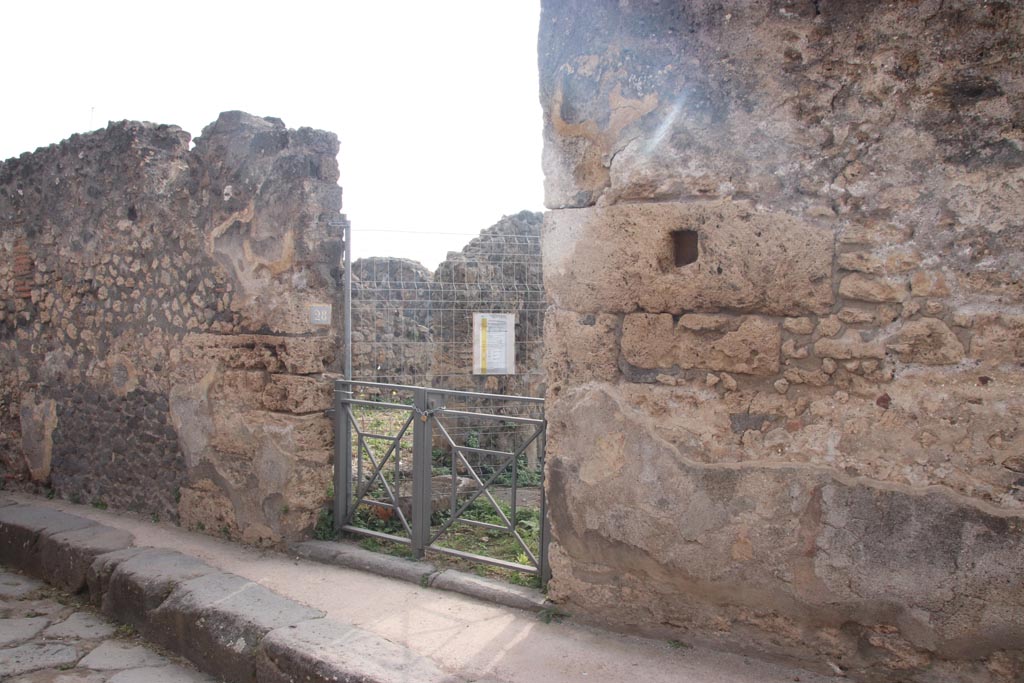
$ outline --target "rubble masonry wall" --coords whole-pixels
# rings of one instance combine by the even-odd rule
[[[320,374],[335,364],[337,337],[328,329],[309,326],[308,303],[340,303],[336,272],[343,244],[336,224],[341,202],[334,135],[310,129],[289,130],[278,120],[229,111],[205,129],[190,151],[190,135],[174,126],[121,122],[0,164],[0,363],[0,464],[7,478],[50,485],[57,496],[179,520],[184,526],[257,543],[275,543],[308,530],[325,498],[331,475],[331,426],[322,411],[330,405],[330,387]]]

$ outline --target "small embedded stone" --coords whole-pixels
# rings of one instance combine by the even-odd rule
[[[960,361],[966,353],[963,345],[952,331],[940,320],[932,318],[926,318],[907,322],[897,334],[888,341],[887,347],[897,353],[903,362],[933,365],[952,364]]]
[[[909,296],[909,290],[906,280],[901,278],[879,277],[870,276],[854,273],[843,278],[839,285],[839,295],[844,298],[874,303],[901,302]]]
[[[695,331],[716,331],[724,328],[736,318],[730,316],[707,314],[685,314],[680,317],[679,324],[683,328]]]
[[[795,340],[791,339],[787,339],[782,346],[782,352],[786,357],[799,360],[807,357],[809,353],[807,346],[797,347]]]
[[[864,342],[858,333],[848,330],[842,337],[835,339],[819,339],[814,345],[815,353],[820,357],[826,357],[841,360],[860,358],[883,358],[885,353],[885,346],[878,340]]]
[[[872,274],[888,274],[905,272],[914,269],[920,262],[920,256],[915,250],[905,248],[893,249],[883,253],[860,251],[842,253],[837,258],[837,265],[843,270]]]
[[[950,290],[944,275],[938,272],[920,271],[916,271],[911,278],[911,292],[914,297],[944,297],[950,295]]]
[[[809,317],[799,317],[797,318],[786,318],[783,322],[783,328],[789,333],[801,335],[811,334],[814,330],[814,323]]]
[[[890,305],[883,305],[878,308],[877,313],[877,321],[879,325],[887,325],[900,317],[901,309]]]
[[[780,394],[786,394],[790,386],[790,382],[784,378],[780,378],[782,379],[777,380],[773,385],[776,391]]]
[[[839,320],[837,316],[833,315],[821,320],[816,329],[817,334],[819,337],[832,337],[839,333],[842,328],[842,324]]]
[[[840,237],[840,244],[856,244],[885,245],[905,242],[913,236],[913,228],[889,223],[879,223],[873,220],[863,222],[852,225],[845,230]]]

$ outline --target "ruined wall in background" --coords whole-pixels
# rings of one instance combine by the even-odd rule
[[[429,377],[433,354],[430,332],[430,307],[433,276],[431,272],[420,263],[406,259],[385,257],[369,257],[352,262],[352,317],[353,377],[364,380],[398,384],[421,381]]]
[[[867,680],[1013,680],[1024,667],[1024,458],[1024,148],[1024,9],[1014,3],[743,1],[677,3],[544,0],[540,38],[541,97],[545,115],[546,217],[543,270],[550,303],[545,339],[549,405],[548,482],[553,528],[551,595],[599,618],[681,638],[711,636],[840,666]]]
[[[173,126],[121,122],[0,164],[0,367],[4,371],[0,394],[0,463],[7,479],[49,484],[60,497],[179,520],[185,526],[259,543],[276,543],[309,527],[330,483],[331,427],[322,410],[330,405],[330,389],[320,374],[334,362],[337,336],[308,324],[308,303],[333,303],[339,311],[337,269],[342,247],[339,229],[328,224],[340,218],[336,137],[313,129],[287,130],[281,121],[231,111],[206,128],[189,151],[190,135]]]
[[[542,213],[524,211],[505,217],[483,231],[459,252],[451,252],[434,273],[412,260],[382,257],[363,258],[353,263],[353,377],[361,380],[432,386],[448,389],[494,392],[540,396],[544,393],[543,360],[543,327],[545,302],[540,245]],[[472,318],[475,312],[516,313],[516,374],[510,375],[473,376]]]
[[[431,330],[434,347],[431,382],[440,388],[542,397],[544,391],[543,354],[544,313],[546,306],[540,245],[542,213],[523,211],[502,218],[499,222],[484,231],[459,252],[451,252],[434,273],[431,310]],[[475,312],[516,313],[516,372],[512,375],[473,375],[472,319]]]

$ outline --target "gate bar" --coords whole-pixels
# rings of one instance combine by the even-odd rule
[[[350,516],[354,509],[352,502],[352,467],[350,407],[342,405],[341,383],[335,382],[334,418],[335,427],[334,472],[333,528],[335,535],[339,534],[342,526]],[[344,244],[343,337],[344,378],[349,382],[352,378],[352,235],[351,222],[342,215]],[[353,398],[351,384],[345,387],[349,398]]]
[[[429,415],[430,408],[429,395],[426,388],[416,388],[414,392],[415,414],[412,419],[414,424],[413,441],[413,484],[411,546],[414,558],[421,560],[424,556],[424,550],[429,543],[430,523],[432,512],[431,429]]]

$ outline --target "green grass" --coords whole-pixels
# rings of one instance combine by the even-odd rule
[[[566,618],[570,616],[569,614],[554,606],[541,609],[537,614],[537,619],[545,623],[549,624],[553,622],[560,623]]]
[[[386,539],[364,538],[358,545],[367,550],[404,558],[412,558],[412,552],[410,548],[403,544],[386,540]]]
[[[334,540],[335,536],[333,518],[333,514],[331,510],[327,508],[322,508],[319,513],[313,532],[314,537],[318,540]]]

